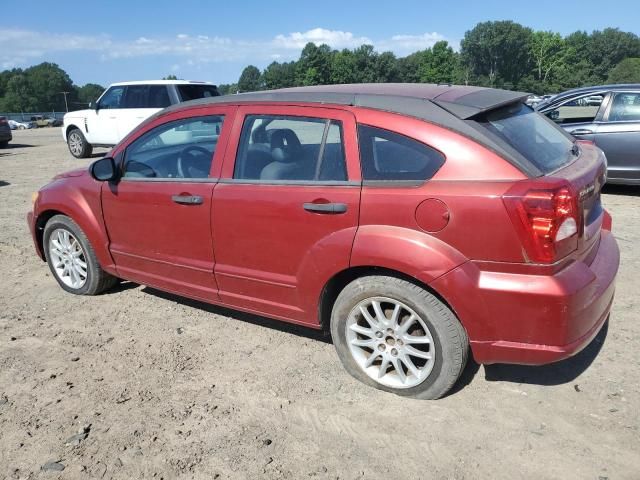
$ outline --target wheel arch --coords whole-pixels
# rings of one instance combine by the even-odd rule
[[[68,139],[68,137],[71,131],[75,129],[78,129],[82,134],[82,130],[80,126],[76,125],[76,123],[70,123],[65,129],[65,138]]]
[[[330,326],[331,314],[336,300],[341,291],[350,283],[356,279],[374,275],[379,276],[389,276],[404,280],[421,288],[433,295],[451,310],[461,323],[462,327],[466,329],[455,309],[446,298],[442,296],[439,292],[427,284],[417,278],[400,271],[380,266],[368,265],[350,267],[337,273],[327,281],[322,290],[318,303],[318,318],[321,329],[325,332],[329,332]]]

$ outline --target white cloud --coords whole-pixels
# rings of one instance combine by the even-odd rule
[[[108,61],[123,58],[152,57],[170,57],[177,64],[195,65],[219,62],[241,62],[261,64],[277,59],[283,61],[297,58],[301,49],[309,42],[328,45],[334,49],[354,48],[364,44],[372,44],[379,51],[391,50],[400,56],[429,47],[446,37],[436,32],[429,32],[417,35],[400,34],[377,40],[345,31],[315,28],[304,32],[281,34],[266,40],[247,40],[205,35],[192,35],[181,33],[174,36],[158,37],[141,36],[132,40],[117,40],[107,35],[94,35],[55,34],[17,29],[0,29],[0,67],[7,68],[23,66],[47,59],[50,54],[62,52],[95,52],[98,59]]]
[[[271,44],[280,47],[290,49],[301,50],[307,43],[312,42],[318,45],[325,44],[337,49],[358,47],[363,44],[371,44],[372,42],[368,37],[356,37],[353,33],[319,28],[315,28],[305,32],[296,32],[285,35],[277,35]]]

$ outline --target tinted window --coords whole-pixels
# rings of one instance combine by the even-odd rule
[[[623,92],[621,93],[616,93],[613,99],[611,108],[608,119],[610,121],[640,121],[640,93],[627,93]]]
[[[488,113],[480,124],[486,126],[543,172],[548,173],[557,169],[569,162],[572,158],[571,150],[574,145],[569,136],[565,134],[561,128],[555,125],[540,114],[523,104],[511,105]]]
[[[362,125],[358,125],[358,132],[363,180],[426,180],[432,177],[443,164],[445,159],[441,153],[430,147],[408,137],[383,129]]]
[[[223,116],[209,116],[184,119],[176,121],[157,127],[132,143],[126,150],[126,155],[124,177],[131,178],[174,178],[178,180],[184,178],[208,178],[211,164],[223,122]]]
[[[216,87],[212,85],[194,84],[185,84],[181,85],[176,85],[181,101],[185,101],[203,98],[218,96],[220,95]]]
[[[239,179],[274,181],[290,180],[295,181],[343,181],[347,179],[341,123],[325,119],[300,117],[250,115],[245,118],[235,166],[234,178]]]
[[[148,85],[131,85],[126,88],[125,98],[121,108],[148,108],[147,96],[148,94]]]
[[[124,86],[113,86],[100,98],[99,105],[101,109],[106,109],[121,108],[121,102],[125,88]]]
[[[583,123],[592,122],[595,118],[599,110],[604,98],[604,94],[595,94],[581,97],[567,102],[553,110],[544,113],[555,122],[560,124],[569,123]]]

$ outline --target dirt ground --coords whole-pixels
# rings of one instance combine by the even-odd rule
[[[177,298],[142,286],[127,284],[99,297],[75,297],[60,289],[44,264],[35,255],[25,220],[31,193],[61,171],[90,163],[70,156],[57,128],[15,132],[10,148],[0,151],[0,460],[0,478],[113,478],[292,479],[315,478],[346,479],[438,479],[515,478],[640,479],[640,328],[638,287],[640,280],[640,188],[607,188],[603,201],[614,217],[614,229],[623,256],[609,328],[577,357],[548,367],[480,366],[470,364],[451,396],[432,402],[405,399],[365,387],[344,372],[331,344],[314,332]]]

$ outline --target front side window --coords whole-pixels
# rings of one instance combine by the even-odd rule
[[[593,122],[598,113],[600,107],[603,102],[605,94],[600,93],[585,96],[575,99],[569,101],[556,108],[545,113],[550,119],[559,124],[574,123],[588,123]]]
[[[177,181],[184,179],[200,179],[208,177],[219,136],[222,128],[224,116],[205,116],[178,120],[155,128],[132,143],[126,150],[123,176],[127,179],[166,179],[173,178]]]
[[[630,93],[622,92],[620,93],[616,93],[613,99],[610,112],[607,120],[613,122],[620,121],[640,121],[640,93]]]
[[[125,88],[124,86],[114,86],[109,89],[102,97],[99,102],[100,109],[112,109],[121,108],[121,103]]]
[[[346,181],[347,177],[343,142],[342,125],[339,121],[317,118],[262,115],[250,115],[245,118],[234,171],[234,179],[273,181]]]
[[[423,181],[432,177],[444,163],[445,159],[440,152],[422,143],[410,138],[384,129],[363,125],[358,125],[358,132],[361,160],[362,175],[364,180],[381,181]]]

